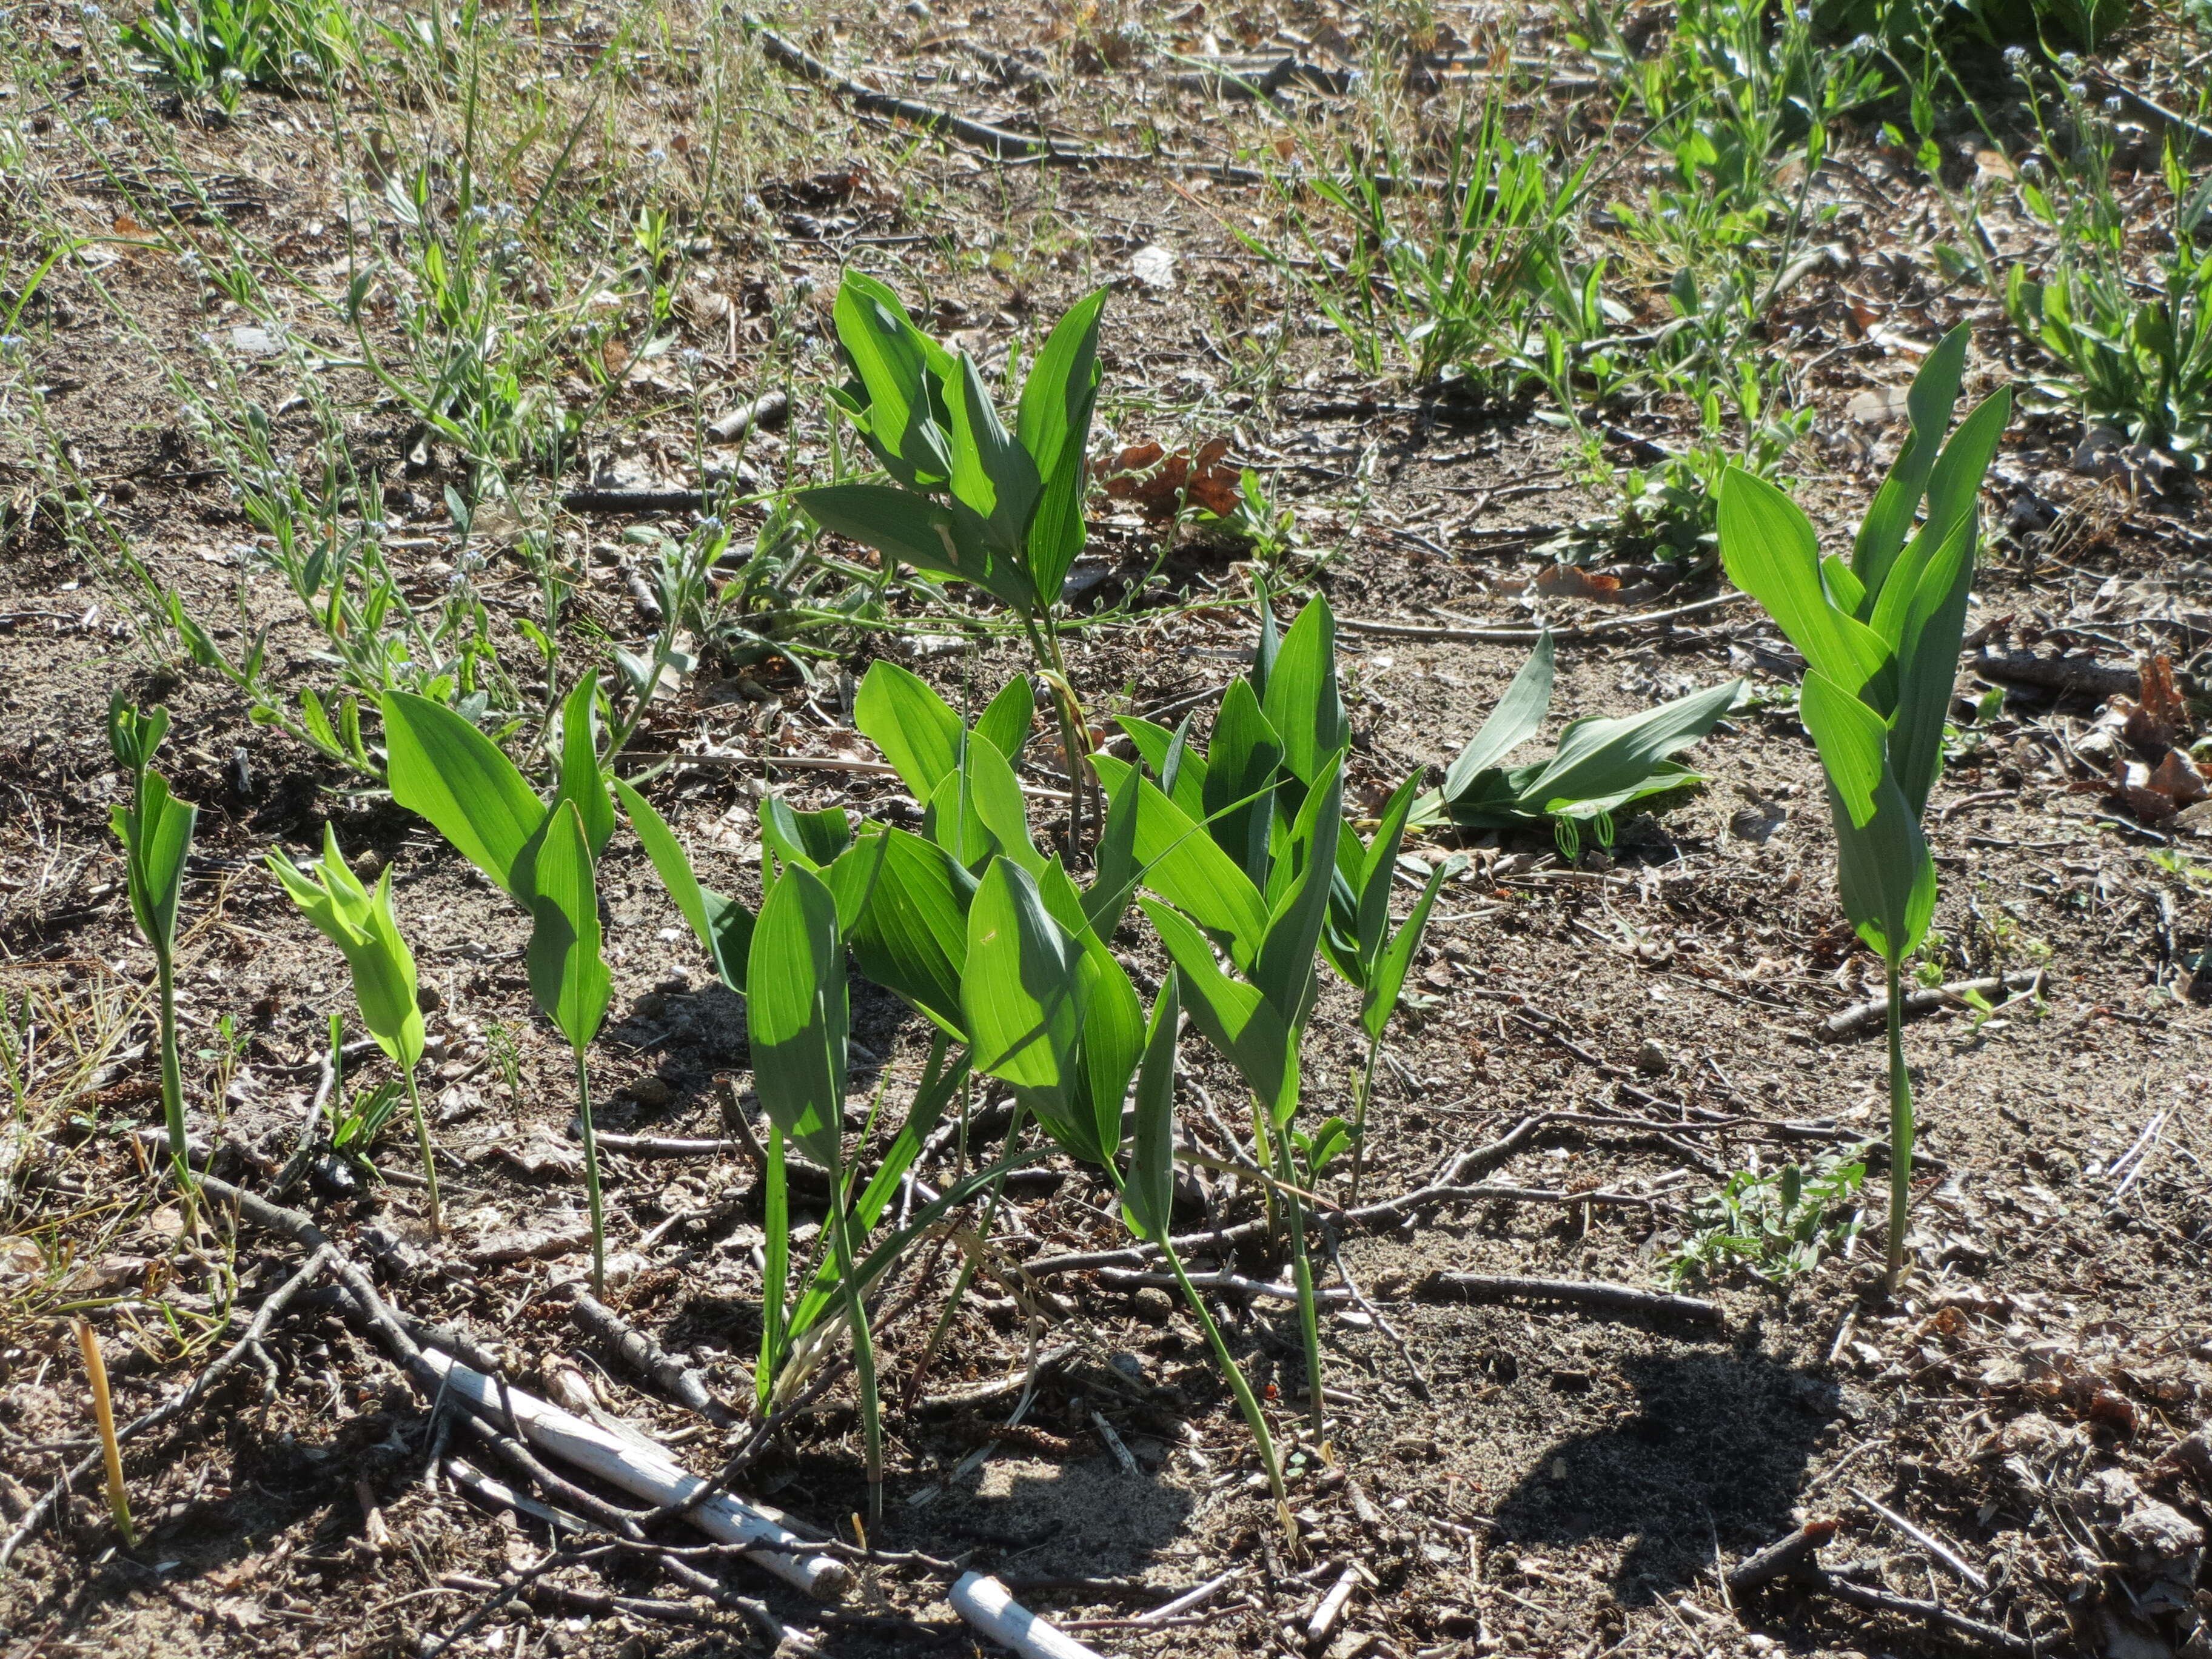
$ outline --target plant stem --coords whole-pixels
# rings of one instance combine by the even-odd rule
[[[1247,1377],[1231,1353],[1224,1339],[1195,1287],[1191,1283],[1179,1255],[1164,1236],[1158,1241],[1188,1304],[1211,1346],[1253,1436],[1287,1534],[1296,1537],[1287,1507],[1286,1493],[1274,1445],[1264,1413]]]
[[[764,1259],[762,1347],[757,1373],[757,1395],[763,1413],[769,1409],[775,1381],[786,1357],[789,1261],[788,1181],[782,1130],[771,1121],[764,1120],[766,1150],[763,1184]]]
[[[175,1008],[175,985],[173,952],[169,949],[156,947],[159,1027],[165,1121],[169,1152],[188,1199],[195,1188],[187,1155],[185,1120]]]
[[[1315,1288],[1306,1237],[1304,1208],[1296,1184],[1297,1171],[1291,1163],[1287,1133],[1274,1135],[1278,1180],[1283,1186],[1282,1200],[1287,1209],[1295,1285],[1310,1396],[1310,1420],[1317,1448],[1325,1435],[1323,1387]]]
[[[1274,1149],[1278,1137],[1273,1133],[1266,1107],[1255,1091],[1250,1097],[1254,1131],[1254,1162],[1263,1170],[1278,1165]],[[1280,1236],[1281,1221],[1273,1183],[1262,1182],[1262,1195],[1270,1238]]]
[[[582,1049],[574,1050],[579,1095],[579,1114],[583,1148],[584,1170],[592,1249],[592,1281],[594,1297],[605,1297],[605,1229],[599,1163],[592,1112],[587,1067]]]
[[[838,1276],[854,1347],[854,1359],[871,1521],[880,1522],[883,1512],[883,1436],[872,1345],[857,1273],[854,1218],[843,1181],[833,1170],[832,1182]]]
[[[426,1182],[428,1220],[432,1236],[439,1236],[442,1231],[441,1208],[435,1174],[432,1147],[413,1066],[404,1071],[404,1081],[417,1138]]]
[[[1349,1199],[1349,1207],[1357,1208],[1359,1204],[1364,1170],[1364,1129],[1377,1062],[1382,1047],[1382,1034],[1378,1031],[1371,1034],[1364,1066],[1356,1095],[1352,1133],[1353,1157]]]
[[[1892,1297],[1900,1291],[1905,1274],[1905,1247],[1911,1194],[1911,1173],[1915,1136],[1914,1109],[1902,1038],[1903,1015],[1899,963],[1893,957],[1887,964],[1887,1019],[1891,1112],[1891,1182],[1887,1259],[1887,1284]]]
[[[89,1322],[81,1317],[73,1322],[90,1385],[96,1425],[102,1445],[107,1498],[112,1516],[126,1547],[137,1542],[130,1513],[107,1374],[97,1338]]]
[[[1054,623],[1048,614],[1037,622],[1024,617],[1034,656],[1059,679],[1053,699],[1060,726],[1069,787],[1070,807],[1067,852],[1069,866],[1074,867],[1081,844],[1087,750],[1079,738],[1072,684],[1068,681]]]

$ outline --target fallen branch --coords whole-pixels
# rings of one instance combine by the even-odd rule
[[[997,1578],[970,1571],[961,1576],[950,1590],[947,1600],[962,1618],[990,1639],[1026,1659],[1101,1659],[1095,1650],[1062,1632],[1013,1601],[1011,1592]]]
[[[736,1427],[743,1419],[712,1395],[700,1374],[666,1352],[648,1335],[635,1329],[614,1311],[579,1287],[571,1289],[568,1299],[572,1319],[586,1331],[608,1343],[623,1361],[653,1381],[679,1402],[721,1428]]]
[[[1937,988],[1918,989],[1905,994],[1902,1011],[1908,1018],[1948,1006],[1965,1006],[1969,994],[1989,997],[2003,993],[2021,993],[2039,988],[2046,976],[2043,969],[2017,970],[1994,976],[1954,981]],[[1854,1005],[1830,1017],[1818,1030],[1826,1040],[1839,1040],[1882,1029],[1886,1024],[1888,1004],[1886,995]]]
[[[1985,651],[1969,663],[1973,671],[1985,679],[2060,694],[2078,694],[2102,700],[2117,694],[2140,696],[2141,680],[2136,669],[2110,666],[2086,658],[2042,658],[2029,653],[2001,653]]]
[[[1954,1611],[1936,1601],[1911,1598],[1815,1569],[1807,1581],[1808,1587],[1863,1611],[1882,1613],[1917,1620],[1981,1644],[1997,1653],[2029,1659],[2039,1651],[2039,1644],[1990,1624]]]
[[[1629,628],[1671,623],[1738,603],[1747,596],[1732,592],[1667,610],[1643,612],[1548,629],[1528,627],[1453,627],[1397,623],[1340,617],[1337,625],[1344,630],[1431,642],[1495,643],[1534,643],[1547,632],[1555,643],[1573,642]]]
[[[1720,1306],[1707,1300],[1601,1281],[1565,1280],[1520,1276],[1445,1273],[1431,1273],[1420,1282],[1419,1293],[1429,1297],[1449,1293],[1467,1299],[1523,1298],[1565,1302],[1617,1312],[1677,1318],[1699,1323],[1719,1325],[1724,1322]]]
[[[1814,1565],[1815,1553],[1838,1528],[1833,1518],[1814,1518],[1781,1539],[1752,1553],[1726,1575],[1725,1584],[1731,1595],[1741,1594],[1778,1579],[1796,1577]]]
[[[782,390],[773,390],[736,407],[708,425],[707,431],[718,443],[732,443],[752,429],[769,430],[781,427],[787,421],[789,410],[788,395]]]

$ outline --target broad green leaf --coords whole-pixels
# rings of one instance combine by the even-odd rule
[[[1063,315],[1032,367],[1021,398],[1017,422],[1018,439],[1034,460],[1042,487],[1027,532],[1027,561],[1040,602],[1048,605],[1058,599],[1067,573],[1084,544],[1086,528],[1083,508],[1090,482],[1088,441],[1099,380],[1095,346],[1105,290],[1100,289]]]
[[[1135,1236],[1151,1243],[1164,1241],[1171,1230],[1174,1184],[1173,1148],[1176,1049],[1180,1017],[1176,974],[1168,975],[1155,1001],[1147,1030],[1136,1091],[1133,1147],[1128,1172],[1123,1188],[1123,1214]]]
[[[927,805],[924,831],[968,869],[980,874],[987,860],[1001,854],[1035,874],[1045,862],[1030,841],[1025,810],[1016,778],[1001,754],[986,742],[966,743],[962,763],[940,781]]]
[[[1850,562],[1863,596],[1881,592],[1892,562],[1904,545],[1936,462],[1942,434],[1956,398],[1972,327],[1963,323],[1947,334],[1921,365],[1906,397],[1911,432],[1860,526]],[[1845,608],[1863,617],[1860,602]]]
[[[580,1054],[597,1034],[611,995],[611,975],[601,956],[601,935],[592,860],[580,815],[573,802],[564,802],[537,851],[532,909],[534,927],[527,951],[528,976],[534,1000]]]
[[[593,859],[600,857],[616,823],[614,808],[602,777],[598,755],[596,709],[597,684],[594,677],[587,674],[580,680],[563,703],[562,716],[562,739],[558,786],[549,811],[556,811],[563,800],[576,804]]]
[[[1407,778],[1386,805],[1375,836],[1364,853],[1358,886],[1358,941],[1362,956],[1372,961],[1389,930],[1389,903],[1395,868],[1403,844],[1404,831],[1418,787],[1418,775]]]
[[[1089,927],[1103,940],[1109,941],[1118,928],[1144,872],[1135,854],[1139,775],[1130,769],[1109,796],[1105,821],[1093,853],[1093,875],[1091,885],[1083,894],[1082,905]]]
[[[1255,958],[1267,932],[1268,911],[1260,890],[1207,834],[1148,780],[1138,779],[1134,843],[1136,860],[1145,869],[1145,884],[1227,941],[1233,960],[1246,967]],[[1108,791],[1117,793],[1123,778],[1134,769],[1103,753],[1093,757],[1093,764]]]
[[[882,459],[904,483],[930,488],[943,483],[950,467],[931,414],[928,383],[933,366],[944,354],[915,327],[895,293],[876,278],[849,270],[842,280],[832,312],[840,344],[866,392],[866,428]]]
[[[613,785],[633,828],[670,896],[708,954],[723,984],[743,994],[753,927],[753,915],[740,902],[698,883],[684,848],[659,813],[641,794],[624,781],[616,779]]]
[[[1081,897],[1057,859],[1053,860],[1038,879],[1038,890],[1047,910],[1082,953],[1078,969],[1078,1000],[1083,1012],[1067,1137],[1063,1141],[1068,1151],[1090,1162],[1110,1166],[1120,1152],[1122,1103],[1143,1047],[1143,1009],[1127,974],[1105,943],[1091,929],[1084,913]]]
[[[1313,787],[1329,758],[1348,742],[1348,721],[1339,694],[1335,667],[1335,623],[1326,598],[1317,595],[1304,609],[1283,639],[1267,676],[1261,707],[1284,747],[1284,764],[1299,781]]]
[[[960,990],[967,953],[967,910],[975,884],[940,848],[901,829],[883,830],[882,868],[851,936],[855,958],[866,977],[907,1000],[954,1036],[967,1040]]]
[[[1447,805],[1465,793],[1478,775],[1499,764],[1506,755],[1537,732],[1550,707],[1554,683],[1554,648],[1552,636],[1547,629],[1474,738],[1452,763],[1440,792]]]
[[[1205,757],[1196,753],[1184,739],[1188,720],[1182,730],[1173,730],[1137,716],[1121,716],[1116,721],[1129,738],[1141,761],[1174,803],[1194,821],[1205,817],[1204,786],[1208,769]]]
[[[1808,671],[1800,693],[1800,717],[1816,744],[1831,787],[1850,826],[1863,829],[1875,811],[1875,796],[1887,772],[1887,726],[1873,709],[1821,673]]]
[[[1258,886],[1267,876],[1270,827],[1274,811],[1273,784],[1284,757],[1284,747],[1246,679],[1231,683],[1222,701],[1209,748],[1201,799],[1213,839]]]
[[[758,1097],[770,1120],[817,1163],[834,1172],[841,1169],[843,1104],[847,1081],[848,1006],[846,979],[834,897],[817,876],[794,863],[769,890],[757,920],[750,952],[746,1012],[750,1050]]]
[[[963,726],[957,714],[920,678],[888,660],[879,659],[870,667],[854,698],[854,716],[856,727],[875,743],[918,802],[927,803],[943,779],[957,766]]]
[[[387,866],[373,896],[345,865],[332,825],[326,823],[324,856],[307,872],[300,869],[279,850],[270,853],[266,863],[304,915],[339,948],[347,960],[362,1018],[383,1051],[404,1069],[411,1069],[421,1056],[426,1034],[417,998],[414,958],[397,929],[391,906],[391,868]]]
[[[848,851],[854,842],[849,813],[841,806],[814,811],[797,811],[779,797],[769,796],[761,800],[758,816],[764,845],[780,860],[796,860],[818,873]]]
[[[845,483],[798,491],[791,499],[823,529],[871,547],[888,559],[984,585],[989,571],[988,560],[962,548],[951,511],[927,498],[897,488],[878,484]]]
[[[987,541],[996,555],[1017,559],[1026,556],[1026,530],[1042,485],[1037,469],[1030,454],[1001,424],[972,358],[963,351],[956,354],[944,387],[952,427],[951,491],[987,527]]]
[[[1820,562],[1824,588],[1832,604],[1838,610],[1847,614],[1860,616],[1867,592],[1850,566],[1838,556],[1823,555]]]
[[[532,896],[526,882],[518,886],[516,864],[548,813],[514,763],[477,728],[450,710],[410,693],[394,690],[381,698],[387,757],[387,778],[396,803],[428,820],[458,851],[518,901],[528,907]]]
[[[1942,770],[1943,735],[1956,684],[1960,643],[1972,584],[1978,526],[1971,512],[1921,570],[1913,599],[1899,621],[1897,710],[1891,720],[1888,748],[1892,771],[1917,823],[1924,812],[1927,798]]]
[[[1341,823],[1341,752],[1332,756],[1316,777],[1291,834],[1291,856],[1297,874],[1272,914],[1266,939],[1250,976],[1290,1029],[1302,1030],[1317,990],[1316,952],[1328,911]]]
[[[161,775],[148,771],[141,775],[136,811],[116,807],[111,817],[129,853],[127,882],[134,913],[149,944],[164,957],[173,947],[177,914],[190,847],[197,819],[197,805],[176,799]],[[143,750],[149,757],[155,744],[149,741]]]
[[[962,983],[962,1006],[977,1069],[1008,1083],[1059,1139],[1066,1136],[1074,1085],[1073,1059],[1083,1022],[1079,990],[1079,952],[1047,910],[1029,872],[1002,858],[987,870],[969,907],[967,959]]]
[[[1886,776],[1875,792],[1874,816],[1864,827],[1854,827],[1840,809],[1832,811],[1838,846],[1838,896],[1863,941],[1889,961],[1902,962],[1922,941],[1932,915],[1936,892],[1936,872],[1923,836],[1893,779]],[[1838,805],[1831,789],[1832,810]]]
[[[1371,1039],[1379,1042],[1397,1004],[1413,955],[1418,950],[1437,896],[1444,880],[1462,866],[1462,860],[1455,857],[1435,866],[1409,915],[1377,954],[1363,999],[1362,1024]]]
[[[1634,715],[1614,718],[1588,717],[1571,723],[1562,733],[1558,750],[1521,788],[1524,800],[1574,800],[1613,795],[1638,785],[1661,762],[1709,733],[1740,693],[1741,681],[1731,681],[1670,701]]]
[[[1720,485],[1718,514],[1721,553],[1730,580],[1764,606],[1811,666],[1855,693],[1882,667],[1887,654],[1881,638],[1866,625],[1832,606],[1820,582],[1818,538],[1802,513],[1777,487],[1739,468],[1730,467]]]
[[[848,939],[872,900],[874,890],[888,860],[887,826],[868,825],[856,840],[817,872],[835,898],[841,933]]]
[[[1233,1066],[1276,1124],[1285,1123],[1295,1112],[1299,1088],[1294,1034],[1256,987],[1232,979],[1222,970],[1205,938],[1188,919],[1168,905],[1141,899],[1139,905],[1152,923],[1176,967],[1182,998],[1202,1031]]]
[[[1899,558],[1892,566],[1889,579],[1875,603],[1870,625],[1893,651],[1899,649],[1905,612],[1914,603],[1926,565],[1975,519],[1978,496],[1985,472],[2009,416],[2009,391],[2001,391],[1978,406],[1961,424],[1936,463],[1929,491],[1929,516]],[[1974,551],[1970,543],[1966,554],[1970,563]]]
[[[975,722],[974,734],[997,750],[1010,764],[1017,763],[1030,732],[1036,712],[1035,691],[1027,675],[1017,675],[991,702]]]

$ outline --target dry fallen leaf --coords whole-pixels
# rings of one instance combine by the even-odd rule
[[[1223,462],[1230,447],[1226,438],[1214,438],[1195,451],[1168,452],[1156,441],[1146,441],[1124,447],[1098,471],[1108,495],[1133,504],[1149,519],[1164,520],[1173,517],[1186,497],[1190,503],[1219,517],[1233,512],[1240,499],[1240,472]]]
[[[1538,590],[1547,596],[1562,599],[1609,598],[1619,591],[1620,584],[1616,576],[1589,573],[1577,565],[1553,565],[1538,573],[1534,580]]]

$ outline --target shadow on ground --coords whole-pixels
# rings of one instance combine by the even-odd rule
[[[1570,1545],[1602,1538],[1628,1540],[1613,1577],[1613,1593],[1623,1605],[1636,1606],[1686,1585],[1723,1551],[1733,1553],[1764,1544],[1786,1529],[1811,1454],[1840,1402],[1833,1383],[1754,1353],[1718,1352],[1627,1359],[1620,1370],[1636,1393],[1637,1408],[1602,1430],[1577,1435],[1548,1446],[1495,1513],[1503,1542],[1521,1545]]]

